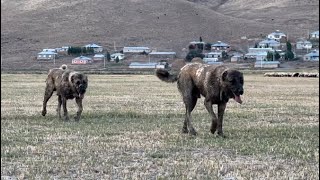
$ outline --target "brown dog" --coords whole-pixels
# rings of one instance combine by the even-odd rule
[[[243,93],[243,86],[244,82],[242,73],[236,70],[229,69],[226,67],[221,65],[221,66],[208,65],[197,63],[190,63],[181,68],[179,75],[171,75],[168,71],[161,69],[156,69],[156,76],[163,81],[168,82],[173,82],[177,81],[177,85],[180,92],[183,98],[183,100],[186,109],[184,125],[183,126],[183,133],[189,133],[193,135],[197,134],[191,123],[191,113],[195,106],[200,95],[205,97],[204,104],[207,110],[212,117],[211,132],[213,135],[218,128],[218,135],[224,137],[222,127],[224,111],[225,111],[226,105],[230,98],[232,98],[241,105],[242,101],[240,97]],[[218,107],[218,117],[215,116],[212,105],[217,103]]]
[[[58,103],[57,112],[60,119],[61,119],[61,105],[63,105],[64,116],[64,120],[69,120],[67,108],[67,100],[75,98],[78,108],[75,120],[79,121],[83,109],[82,104],[82,100],[86,91],[88,84],[88,80],[87,76],[79,72],[71,71],[67,69],[66,65],[62,65],[62,67],[58,68],[50,69],[46,81],[46,85],[44,98],[43,105],[42,115],[45,116],[47,112],[46,107],[48,101],[51,97],[54,91],[56,91],[58,96]]]

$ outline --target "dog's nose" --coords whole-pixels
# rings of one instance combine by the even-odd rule
[[[244,93],[243,89],[240,89],[239,92],[240,96],[241,95]]]

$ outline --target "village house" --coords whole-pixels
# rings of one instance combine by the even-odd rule
[[[155,69],[158,63],[144,63],[136,62],[132,62],[129,64],[129,68],[145,69]]]
[[[91,58],[84,56],[80,56],[78,57],[77,57],[73,59],[72,60],[72,64],[78,65],[82,65],[89,64],[93,63],[93,62],[92,58]]]
[[[215,52],[210,52],[205,54],[206,57],[209,58],[222,58],[222,51],[217,51]]]
[[[305,49],[311,49],[312,47],[312,43],[310,41],[304,40],[299,40],[301,41],[297,41],[296,44],[296,49],[300,49],[298,50]]]
[[[285,38],[286,38],[286,34],[283,34],[285,33],[278,31],[280,30],[276,30],[276,31],[269,34],[267,36],[268,39],[272,39],[278,41],[280,41],[280,39]]]
[[[258,46],[262,48],[267,48],[278,49],[280,46],[280,42],[273,39],[268,39],[270,38],[266,39],[258,43]]]
[[[111,61],[115,61],[117,57],[119,60],[123,60],[125,57],[125,55],[121,53],[115,53],[110,55],[111,59]]]
[[[149,56],[149,62],[151,61],[151,57],[153,60],[165,60],[174,59],[176,56],[176,52],[163,52],[153,51],[148,54]]]
[[[217,41],[217,42],[211,45],[211,50],[216,51],[223,51],[228,52],[230,49],[230,45],[226,43],[219,41]]]
[[[304,55],[303,59],[305,60],[303,61],[319,61],[319,50],[314,50],[309,53],[305,55]]]
[[[95,54],[93,57],[93,61],[101,61],[105,60],[105,55],[103,54]]]
[[[249,48],[248,51],[250,51],[246,54],[245,55],[246,58],[256,59],[258,61],[262,61],[266,59],[267,59],[267,54],[269,51],[273,51],[272,48]]]
[[[89,48],[93,48],[94,52],[95,53],[99,53],[103,52],[103,47],[93,43],[92,44],[88,44],[83,47]]]
[[[150,53],[151,51],[151,49],[147,47],[124,47],[123,49],[123,53],[145,53],[143,52],[147,53]]]
[[[60,48],[55,48],[56,52],[59,54],[64,54],[64,55],[68,54],[68,49],[72,46],[63,46]]]
[[[310,39],[319,39],[319,31],[315,31],[311,33],[310,34]]]
[[[56,52],[54,51],[43,51],[37,54],[37,59],[40,60],[52,60],[58,57]]]

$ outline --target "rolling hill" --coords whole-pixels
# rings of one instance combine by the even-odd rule
[[[315,0],[300,1],[296,0],[271,0],[265,3],[253,0],[129,0],[79,0],[75,1],[67,0],[27,0],[23,1],[13,0],[1,0],[1,55],[3,66],[10,69],[19,68],[29,68],[33,66],[35,54],[45,48],[53,48],[68,45],[77,45],[81,46],[90,43],[97,43],[112,50],[114,43],[118,46],[147,46],[161,50],[173,50],[180,54],[189,41],[198,40],[200,35],[205,42],[224,41],[232,43],[236,42],[243,36],[254,38],[263,36],[277,29],[288,33],[290,38],[306,37],[309,31],[318,30],[319,22],[319,2]]]

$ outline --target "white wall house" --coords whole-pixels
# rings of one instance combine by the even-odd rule
[[[94,53],[101,53],[103,51],[103,47],[99,45],[92,43],[93,44],[88,44],[83,47],[89,48],[93,48],[94,49]]]
[[[73,59],[72,60],[72,64],[82,65],[86,64],[90,64],[94,62],[93,61],[91,58],[84,56],[79,56],[81,57],[77,57]]]
[[[125,57],[125,55],[121,53],[115,53],[110,55],[111,59],[111,61],[115,61],[117,57],[119,60],[123,60]]]
[[[103,54],[96,54],[93,56],[93,60],[96,61],[100,61],[105,60],[105,55]]]
[[[222,56],[222,51],[219,51],[215,52],[210,52],[206,54],[206,57],[209,58],[221,58]]]
[[[272,39],[277,41],[281,41],[280,40],[282,37],[286,37],[286,33],[285,35],[284,33],[279,31],[280,30],[276,30],[276,31],[271,33],[267,35],[267,38]]]
[[[219,41],[217,41],[217,42],[211,45],[211,49],[213,50],[228,51],[230,47],[230,45],[226,43]]]
[[[296,45],[296,49],[311,49],[312,47],[312,43],[309,41],[305,40],[301,40],[297,42]]]
[[[263,48],[267,48],[269,47],[274,49],[278,49],[280,46],[280,42],[273,39],[266,39],[258,43],[258,46]]]
[[[267,54],[269,51],[273,51],[272,48],[249,48],[248,52],[249,51],[247,54],[245,54],[246,59],[247,58],[252,58],[257,60],[258,61],[266,59],[267,55]]]
[[[319,61],[319,50],[313,50],[313,51],[305,55],[304,55],[303,59],[306,61]]]
[[[147,47],[124,47],[123,49],[123,53],[144,53],[142,52],[150,53],[151,51],[151,49]]]
[[[43,51],[37,54],[37,59],[40,60],[51,60],[55,58],[57,58],[57,53],[52,51]]]
[[[311,33],[310,34],[310,38],[313,39],[319,39],[319,31],[315,31]]]

